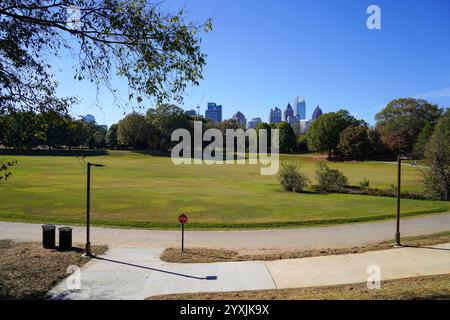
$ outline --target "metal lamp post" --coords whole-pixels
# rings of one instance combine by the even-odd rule
[[[86,256],[92,256],[91,250],[90,235],[90,182],[91,166],[98,167],[103,167],[105,166],[101,164],[97,164],[88,162],[87,165],[87,193],[86,220]]]
[[[394,246],[398,246],[399,247],[403,245],[401,245],[400,232],[400,208],[401,188],[401,161],[409,159],[410,158],[405,157],[401,157],[399,154],[397,161],[398,161],[397,166],[398,166],[397,187],[397,209],[396,222],[396,226],[395,241]]]

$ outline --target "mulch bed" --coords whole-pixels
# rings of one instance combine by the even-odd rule
[[[67,276],[67,268],[71,265],[82,266],[91,259],[87,257],[82,257],[83,249],[75,248],[71,251],[63,252],[51,249],[43,249],[41,243],[21,243],[8,240],[0,240],[0,299],[42,299],[46,297],[48,291]],[[107,246],[94,246],[91,251],[96,255],[106,252]]]

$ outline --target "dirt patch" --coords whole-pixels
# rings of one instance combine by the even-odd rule
[[[71,251],[66,252],[62,252],[55,250],[43,249],[41,243],[20,243],[7,240],[0,240],[0,299],[40,299],[44,298],[49,290],[68,275],[66,271],[70,265],[82,266],[91,259],[87,257],[82,257],[83,249],[75,248]],[[94,246],[91,251],[96,255],[106,252],[107,246]]]
[[[351,284],[347,285],[304,288],[263,290],[255,291],[227,292],[206,293],[180,294],[157,296],[146,298],[153,300],[319,300],[357,300],[364,299],[368,300],[383,299],[395,300],[427,299],[450,299],[450,274],[443,275],[418,277],[396,280],[385,281],[381,283],[381,288],[371,290],[367,289],[366,283]]]
[[[330,255],[360,253],[370,251],[374,251],[390,249],[394,246],[392,240],[364,246],[348,248],[332,248],[305,250],[287,251],[262,250],[258,253],[246,254],[235,251],[220,249],[198,248],[188,248],[183,252],[178,248],[167,248],[162,254],[160,258],[163,261],[173,263],[204,263],[234,261],[266,261],[284,259],[290,259],[310,257]],[[407,237],[402,239],[403,246],[424,246],[433,245],[450,242],[450,231],[440,233],[414,237]]]

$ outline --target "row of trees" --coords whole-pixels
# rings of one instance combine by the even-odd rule
[[[313,122],[306,136],[298,142],[306,142],[306,148],[318,152],[325,152],[330,156],[338,156],[348,159],[366,159],[370,157],[390,157],[400,155],[411,156],[418,159],[424,158],[427,143],[428,143],[438,121],[444,113],[444,109],[421,99],[404,98],[391,101],[383,110],[376,114],[376,126],[370,129],[365,121],[356,119],[345,110],[340,110],[336,112],[325,113]]]
[[[48,111],[40,113],[36,113],[32,111],[25,111],[23,112],[13,112],[0,116],[0,144],[7,148],[13,148],[21,150],[35,148],[39,146],[45,146],[50,149],[66,147],[69,148],[106,148],[106,128],[98,125],[81,120],[76,120],[67,114],[54,111]]]

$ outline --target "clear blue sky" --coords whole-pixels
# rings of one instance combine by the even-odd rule
[[[450,0],[379,1],[349,0],[310,1],[290,0],[200,0],[172,1],[169,2],[174,9],[182,5],[189,9],[192,20],[201,21],[208,17],[213,17],[213,31],[204,36],[203,47],[208,56],[203,80],[199,87],[191,88],[186,91],[184,109],[191,109],[200,104],[202,114],[208,101],[224,105],[224,118],[229,118],[238,110],[244,113],[247,119],[258,116],[267,121],[269,109],[277,106],[283,108],[297,96],[305,96],[308,118],[317,104],[326,112],[345,108],[357,117],[372,123],[375,114],[390,100],[400,97],[422,97],[446,107],[450,107]],[[53,62],[60,85],[59,94],[64,95],[78,95],[83,101],[71,111],[73,115],[90,113],[95,115],[98,123],[113,124],[132,108],[118,108],[114,106],[112,96],[103,88],[96,105],[96,91],[89,83],[72,80],[71,60],[65,56]],[[381,30],[369,30],[366,26],[367,15],[366,10],[371,3],[381,7]],[[115,85],[126,95],[127,90],[124,81],[115,80]]]

